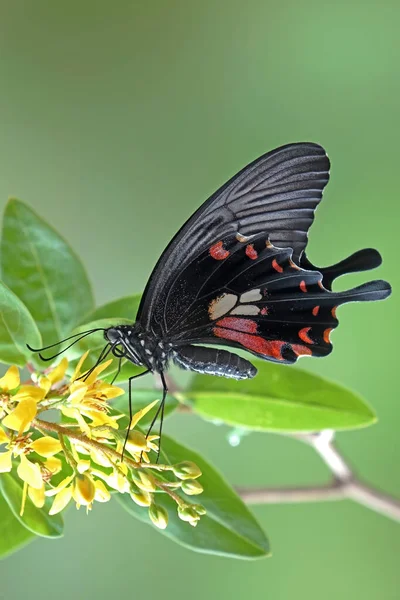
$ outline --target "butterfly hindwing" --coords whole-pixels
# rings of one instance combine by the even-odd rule
[[[244,349],[264,359],[292,364],[301,355],[324,356],[330,353],[332,348],[330,337],[331,332],[338,324],[336,313],[338,305],[352,301],[376,300],[386,297],[390,290],[386,282],[375,281],[345,292],[335,293],[324,289],[321,272],[304,270],[293,262],[291,249],[277,248],[270,243],[267,234],[260,234],[249,239],[239,234],[214,243],[183,271],[172,286],[166,311],[166,322],[169,330],[168,339],[179,352],[179,345],[194,343],[220,344]]]

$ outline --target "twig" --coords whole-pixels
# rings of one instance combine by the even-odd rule
[[[246,503],[251,504],[313,502],[332,500],[350,499],[372,510],[400,522],[400,500],[390,495],[384,493],[364,483],[357,478],[353,470],[348,464],[334,443],[334,431],[327,430],[317,434],[294,435],[295,438],[313,447],[327,465],[334,477],[330,484],[318,486],[266,488],[237,488],[238,493]]]

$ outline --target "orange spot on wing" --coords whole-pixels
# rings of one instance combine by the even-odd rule
[[[256,250],[254,249],[254,245],[252,244],[248,244],[245,251],[246,255],[251,259],[254,260],[258,258],[258,254]]]
[[[317,316],[319,312],[320,306],[315,306],[312,310],[312,312],[313,316]]]
[[[299,270],[301,270],[301,268],[293,262],[294,261],[290,259],[289,261],[289,265],[294,269]]]
[[[311,327],[305,327],[298,332],[299,338],[306,343],[311,344],[313,344],[314,343],[312,339],[309,337],[308,332],[310,331]]]
[[[283,267],[279,265],[275,258],[272,262],[272,266],[277,272],[282,273],[283,271]]]
[[[331,309],[331,313],[333,318],[336,318],[336,314],[337,306],[336,306]]]
[[[301,345],[296,344],[292,344],[292,350],[299,356],[303,355],[307,355],[311,356],[312,355],[312,351],[308,347]]]
[[[299,285],[301,291],[305,293],[307,292],[306,282],[303,280],[302,280]]]
[[[249,333],[257,333],[257,323],[249,319],[245,319],[232,317],[225,317],[216,323],[219,327],[232,329],[237,331]]]
[[[323,338],[325,343],[330,344],[330,334],[333,329],[334,328],[328,328],[324,330],[323,334]]]
[[[220,338],[234,341],[242,345],[246,349],[265,356],[269,356],[277,360],[283,360],[282,353],[282,349],[286,342],[280,341],[268,341],[261,337],[233,330],[220,327],[215,327],[213,330],[214,335]]]
[[[223,260],[229,256],[230,252],[226,250],[223,246],[223,243],[224,242],[220,241],[210,247],[209,252],[212,258],[216,260]]]

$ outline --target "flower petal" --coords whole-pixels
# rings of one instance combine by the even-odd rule
[[[0,388],[3,392],[7,392],[16,389],[20,384],[20,378],[19,371],[17,367],[13,365],[10,367],[2,378],[0,378]]]
[[[81,357],[78,362],[75,369],[73,374],[71,378],[71,382],[73,382],[81,375],[80,370],[89,353],[89,350],[87,350]]]
[[[85,385],[81,385],[71,393],[67,400],[68,404],[75,406],[79,405],[85,396],[85,395],[87,391],[87,386]]]
[[[44,457],[50,457],[60,452],[62,449],[61,443],[56,439],[50,436],[44,436],[32,442],[31,447],[37,453]]]
[[[96,490],[93,478],[89,475],[85,474],[77,474],[75,481],[75,485],[73,491],[73,495],[74,499],[78,505],[83,505],[87,506],[91,504],[95,498],[95,494]]]
[[[9,451],[0,453],[0,473],[9,472],[11,471],[12,467],[12,452],[11,450]]]
[[[99,502],[106,502],[110,500],[111,496],[110,492],[109,491],[105,486],[102,481],[96,479],[95,484],[95,500]]]
[[[63,489],[57,493],[54,499],[52,506],[49,511],[49,515],[54,515],[62,511],[68,504],[72,497],[72,485]]]
[[[45,396],[50,391],[51,387],[52,384],[50,380],[47,376],[43,375],[44,376],[39,377],[38,383],[40,388],[45,391]]]
[[[17,393],[12,399],[20,402],[26,399],[32,399],[36,402],[40,402],[45,396],[46,392],[43,388],[35,386],[27,385],[23,385],[25,386],[21,386]]]
[[[3,429],[0,426],[0,445],[9,442],[9,438]]]
[[[130,429],[133,429],[143,416],[147,414],[159,401],[160,400],[155,400],[155,401],[151,403],[133,415],[130,426]]]
[[[95,368],[87,379],[85,379],[85,383],[89,386],[94,383],[102,371],[103,372],[112,363],[112,359],[110,359],[100,364]]]
[[[65,356],[56,367],[51,371],[47,374],[47,377],[50,381],[52,385],[61,381],[64,379],[65,375],[68,365],[68,360]]]
[[[19,432],[19,435],[28,430],[31,422],[35,417],[37,412],[37,406],[35,401],[31,398],[26,398],[21,400],[15,409],[3,419],[2,423],[8,428]]]
[[[65,478],[55,487],[49,490],[46,490],[45,495],[48,496],[52,496],[56,495],[61,491],[65,489],[71,483],[75,476],[75,474],[73,474]]]
[[[30,486],[28,486],[28,495],[31,500],[33,503],[37,508],[41,508],[44,506],[45,500],[45,488],[43,484],[41,488],[34,488]]]
[[[60,459],[56,457],[52,456],[47,459],[44,464],[45,468],[53,474],[55,474],[61,471],[62,467],[62,463]]]
[[[39,465],[28,460],[24,454],[21,454],[20,459],[20,464],[18,465],[17,472],[19,477],[30,486],[37,489],[41,488],[43,486],[43,482]]]

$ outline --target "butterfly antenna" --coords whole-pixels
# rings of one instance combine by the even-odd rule
[[[112,349],[113,347],[112,345],[107,343],[103,349],[102,350],[96,362],[88,371],[84,373],[79,377],[75,380],[81,380],[86,381],[86,380],[98,366],[99,364],[105,360]]]
[[[41,360],[46,361],[50,361],[57,357],[73,346],[76,343],[95,332],[100,331],[105,331],[105,328],[95,328],[85,332],[81,332],[68,337],[60,341],[50,345],[39,348],[34,348],[27,344],[27,348],[32,352],[38,353]],[[44,357],[41,352],[58,346],[70,340],[73,339],[74,341],[65,348],[53,355],[49,357]]]

